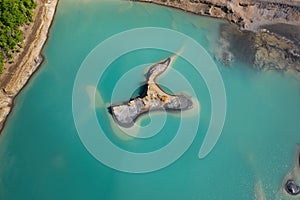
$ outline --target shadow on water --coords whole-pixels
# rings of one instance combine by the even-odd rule
[[[132,100],[136,98],[142,98],[146,96],[147,94],[148,84],[144,83],[134,91],[131,96],[130,100]]]
[[[108,106],[110,107],[107,107],[107,110],[110,115],[112,115],[112,106]]]
[[[243,32],[239,30],[237,26],[230,24],[222,24],[220,28],[220,35],[221,47],[226,53],[226,51],[231,52],[234,56],[235,59],[252,65],[254,61],[255,57],[255,33],[249,32]]]
[[[146,96],[147,95],[148,85],[149,84],[144,83],[139,87],[132,93],[130,98],[129,101],[124,101],[116,104],[113,102],[110,103],[112,104],[108,107],[107,108],[108,113],[111,115],[112,115],[112,107],[116,105],[127,104],[128,102],[137,98],[142,98]]]

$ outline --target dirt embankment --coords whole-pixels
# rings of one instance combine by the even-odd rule
[[[162,5],[177,8],[189,12],[200,15],[209,16],[218,18],[227,19],[232,22],[238,25],[243,30],[247,30],[255,32],[259,30],[261,26],[273,24],[282,23],[293,25],[300,25],[300,0],[288,0],[284,1],[274,0],[134,0],[132,1],[148,2]]]
[[[221,28],[220,35],[220,45],[221,51],[217,53],[216,57],[225,64],[229,66],[234,57],[247,56],[247,61],[254,63],[255,68],[267,70],[276,70],[283,71],[292,70],[300,72],[300,0],[288,0],[284,1],[280,0],[133,0],[136,1],[154,3],[179,9],[199,15],[207,16],[225,19],[232,23],[237,25],[239,29],[233,29],[225,26]],[[233,44],[242,42],[249,47],[244,46],[242,50],[234,53]]]
[[[299,33],[300,29],[300,0],[288,0],[284,1],[278,0],[131,0],[137,1],[154,3],[179,9],[196,14],[201,15],[225,19],[237,25],[243,32],[237,32],[237,30],[227,30],[227,26],[223,28],[220,33],[221,40],[220,45],[222,51],[216,56],[227,65],[233,60],[234,56],[239,56],[230,48],[230,44],[246,39],[252,44],[246,50],[248,57],[255,65],[258,69],[272,69],[285,71],[291,69],[300,72],[300,37]],[[48,32],[53,20],[58,0],[37,0],[38,5],[35,12],[35,19],[33,24],[24,28],[25,34],[24,48],[19,55],[15,55],[14,64],[5,64],[3,73],[0,77],[0,129],[1,129],[13,105],[13,99],[25,85],[30,77],[41,63],[43,59],[41,52],[47,39]],[[242,50],[237,53],[244,53]]]
[[[4,65],[3,72],[0,77],[0,88],[1,86],[0,95],[0,129],[2,129],[4,123],[7,117],[10,112],[13,105],[13,100],[14,98],[24,86],[26,84],[30,77],[36,70],[43,60],[41,53],[44,45],[47,39],[49,29],[52,23],[58,2],[58,0],[37,0],[38,7],[35,10],[34,23],[27,27],[23,27],[25,40],[24,41],[24,48],[19,55],[15,55],[14,60],[14,64],[10,64],[8,63]]]

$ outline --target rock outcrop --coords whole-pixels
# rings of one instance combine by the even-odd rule
[[[288,180],[285,185],[285,189],[288,194],[295,196],[295,195],[299,195],[300,193],[300,186],[298,186],[294,180]]]
[[[260,69],[281,71],[294,70],[300,73],[300,47],[294,42],[292,40],[284,39],[279,35],[266,29],[266,30],[259,33],[255,35],[255,47],[254,66]]]
[[[184,95],[171,95],[162,90],[156,83],[155,80],[157,77],[166,71],[172,61],[172,56],[163,61],[156,64],[151,67],[146,75],[147,81],[147,85],[146,89],[145,96],[138,97],[131,100],[127,103],[118,105],[114,105],[109,108],[114,119],[120,126],[127,127],[132,127],[137,117],[146,112],[157,110],[176,110],[178,111],[192,108],[193,103],[189,98]]]
[[[282,189],[283,193],[285,196],[290,195],[300,197],[300,149],[298,146],[298,148],[294,164],[294,168],[289,172],[288,173],[284,179],[282,185]]]
[[[221,28],[220,37],[220,47],[221,51],[215,52],[216,58],[224,64],[230,66],[235,57],[253,63],[257,69],[286,71],[287,70],[294,70],[300,72],[300,0],[290,0],[286,1],[274,0],[134,0],[137,1],[148,2],[176,8],[199,15],[207,16],[225,19],[232,23],[237,25],[240,29],[230,30],[228,33],[228,27]],[[246,44],[242,49],[236,48],[239,44],[238,42]]]
[[[219,47],[215,53],[216,59],[220,61],[225,65],[230,66],[232,61],[236,58],[247,63],[251,63],[256,68],[262,70],[270,70],[283,71],[294,70],[300,73],[300,46],[297,41],[300,35],[294,36],[293,33],[297,33],[298,28],[300,32],[300,27],[290,26],[289,24],[289,29],[285,29],[285,33],[281,33],[276,29],[281,24],[265,26],[269,29],[263,29],[259,32],[255,33],[250,31],[239,31],[233,26],[225,24],[220,28],[220,38],[218,42]],[[287,25],[282,25],[282,27],[287,27]]]
[[[259,31],[260,27],[264,25],[268,25],[272,24],[283,23],[293,25],[299,25],[300,21],[300,0],[290,0],[286,1],[274,0],[132,0],[135,1],[148,2],[176,8],[189,12],[195,13],[195,14],[214,17],[218,18],[227,19],[232,22],[238,25],[241,29],[246,30],[255,31],[253,32]]]

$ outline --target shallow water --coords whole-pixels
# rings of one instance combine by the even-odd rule
[[[135,124],[142,126],[131,129],[132,134],[150,136],[154,130],[157,134],[145,139],[128,136],[117,127],[106,110],[112,98],[114,103],[123,102],[134,96],[137,88],[143,84],[146,64],[155,63],[173,54],[171,52],[155,49],[141,49],[124,54],[114,60],[106,69],[97,85],[83,85],[87,92],[83,95],[91,98],[91,105],[86,105],[87,109],[96,110],[97,120],[106,136],[112,143],[125,150],[138,153],[154,151],[167,145],[175,136],[181,120],[186,119],[187,123],[194,123],[200,117],[196,136],[188,150],[177,160],[163,169],[148,173],[135,174],[118,171],[106,166],[93,157],[81,142],[74,123],[72,109],[72,95],[75,78],[80,67],[87,55],[101,42],[113,35],[132,28],[149,27],[162,27],[179,31],[193,38],[207,50],[213,60],[212,50],[217,49],[218,27],[225,22],[214,19],[196,16],[167,8],[154,5],[116,1],[76,1],[62,0],[59,5],[55,21],[45,51],[46,61],[17,98],[14,109],[0,138],[0,199],[153,199],[259,199],[260,189],[267,199],[276,199],[280,194],[280,188],[284,177],[293,167],[295,152],[300,140],[300,109],[299,105],[300,97],[299,79],[290,74],[280,74],[276,72],[259,72],[252,69],[250,65],[240,62],[237,58],[230,69],[215,61],[225,85],[227,101],[227,111],[225,124],[221,137],[211,153],[203,159],[198,159],[198,153],[209,125],[212,110],[209,91],[204,79],[190,63],[180,57],[174,63],[171,70],[157,81],[166,89],[175,93],[183,91],[200,102],[200,113],[182,111],[182,119],[178,113],[164,113],[157,112],[142,116]],[[192,91],[188,85],[175,85],[179,74],[186,78],[192,86]],[[105,57],[107,53],[122,46],[113,46],[98,57]],[[150,126],[163,120],[162,129]],[[122,80],[124,74],[131,78]]]

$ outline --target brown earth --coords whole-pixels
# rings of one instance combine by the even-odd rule
[[[300,25],[300,0],[288,0],[284,1],[276,0],[132,0],[134,1],[147,2],[172,7],[196,14],[201,15],[219,18],[226,19],[233,23],[239,25],[240,29],[245,30],[253,31],[255,32],[259,31],[261,26],[266,25],[281,23],[293,25]]]
[[[222,26],[220,32],[220,48],[219,52],[215,52],[217,59],[226,65],[230,65],[234,58],[241,58],[254,64],[257,69],[286,71],[289,70],[300,72],[300,0],[288,0],[284,1],[278,0],[133,0],[136,1],[153,3],[179,9],[199,15],[207,16],[226,19],[231,23],[237,25],[237,29],[232,26]]]
[[[7,117],[10,112],[13,105],[13,99],[20,91],[24,86],[40,64],[43,60],[41,53],[48,36],[48,32],[53,20],[58,0],[37,0],[36,2],[38,6],[35,10],[34,23],[28,26],[22,28],[24,31],[24,40],[23,45],[24,47],[19,54],[15,54],[14,57],[13,64],[6,63],[3,68],[3,72],[0,77],[0,88],[1,86],[0,95],[0,129],[2,129],[4,123]]]
[[[293,70],[300,71],[300,37],[299,32],[300,28],[300,0],[288,0],[284,1],[278,0],[133,0],[137,1],[154,3],[179,9],[196,14],[201,15],[226,19],[230,22],[237,25],[240,30],[223,26],[220,32],[220,46],[221,51],[216,57],[227,65],[236,57],[244,56],[246,60],[253,62],[258,69]],[[13,105],[13,100],[43,60],[41,53],[47,38],[48,32],[54,16],[58,0],[37,0],[38,5],[35,12],[35,19],[33,24],[27,27],[23,27],[25,33],[24,48],[20,54],[14,56],[14,64],[5,64],[3,73],[0,77],[0,127],[1,129]],[[240,42],[238,41],[248,42],[249,45],[240,51],[236,51],[232,48],[232,44]]]

